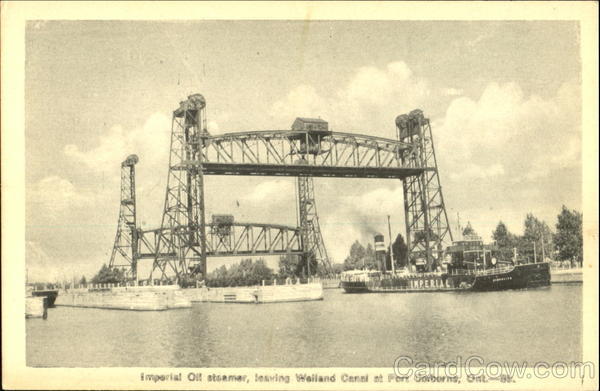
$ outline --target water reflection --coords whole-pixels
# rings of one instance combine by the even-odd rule
[[[344,294],[338,290],[327,290],[325,300],[317,302],[253,305],[200,303],[189,309],[155,312],[133,312],[59,307],[50,311],[48,320],[27,319],[27,364],[33,366],[66,367],[129,366],[230,367],[391,367],[398,356],[409,356],[415,361],[450,361],[476,354],[487,360],[552,361],[581,360],[581,285],[575,286],[554,286],[550,289],[482,293],[370,294],[356,295]]]

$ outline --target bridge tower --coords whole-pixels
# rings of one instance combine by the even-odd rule
[[[433,270],[441,263],[444,249],[444,243],[449,237],[452,241],[452,236],[445,207],[439,175],[430,123],[421,110],[414,110],[408,114],[401,115],[396,118],[397,134],[399,141],[413,145],[410,149],[404,151],[402,155],[402,162],[405,167],[421,167],[426,168],[420,174],[403,178],[404,207],[408,252],[410,260],[425,265],[426,270]]]
[[[320,274],[330,274],[332,269],[323,240],[319,224],[314,191],[314,184],[312,176],[306,175],[298,175],[297,180],[298,208],[298,221],[301,232],[301,237],[303,252],[302,262],[306,268],[306,272],[310,275],[313,271],[309,270],[313,259],[320,269]],[[295,163],[305,165],[324,152],[321,143],[322,138],[331,134],[327,122],[319,118],[307,118],[297,117],[291,127],[292,134],[290,138],[299,141],[299,148],[295,152],[298,158]]]
[[[137,155],[130,155],[121,164],[121,176],[120,209],[117,231],[109,263],[109,268],[116,268],[124,270],[126,276],[134,280],[137,279],[137,261],[138,235],[136,217],[135,171],[135,166],[139,160]]]
[[[301,237],[303,253],[302,261],[307,268],[307,274],[311,274],[310,266],[313,256],[320,269],[320,274],[328,274],[332,273],[332,269],[323,240],[319,224],[314,192],[313,177],[301,176],[297,178],[298,205],[299,215],[299,226],[301,230]]]
[[[164,279],[173,274],[178,279],[189,276],[195,277],[206,274],[206,240],[204,194],[204,180],[202,168],[203,156],[201,152],[204,139],[207,135],[205,110],[206,102],[201,94],[192,94],[187,100],[180,102],[180,107],[173,112],[168,179],[160,234],[157,239],[156,253],[151,276],[156,272],[160,272],[160,278]]]

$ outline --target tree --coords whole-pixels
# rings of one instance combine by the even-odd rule
[[[307,263],[310,262],[310,275],[323,274],[321,269],[319,266],[315,255],[311,253],[305,258],[299,255],[287,254],[285,256],[281,256],[279,262],[279,276],[284,278],[291,277],[299,277],[307,274],[308,270]]]
[[[344,269],[347,270],[358,269],[362,269],[366,267],[368,269],[378,269],[379,267],[376,260],[375,253],[373,246],[369,243],[366,248],[357,240],[352,244],[350,250],[350,254],[346,258],[344,262]]]
[[[408,261],[407,257],[408,253],[408,248],[404,240],[403,236],[399,233],[396,238],[392,245],[392,249],[394,261],[395,268],[402,268],[407,266]]]
[[[86,277],[83,274],[80,280],[79,279],[79,284],[82,285],[86,285],[87,283]]]
[[[278,275],[283,278],[292,277],[296,276],[298,265],[300,261],[300,257],[297,255],[291,254],[287,254],[280,257],[278,266],[279,268]]]
[[[374,249],[370,242],[366,247],[365,252],[365,257],[364,262],[367,268],[370,269],[379,269],[379,265],[377,262]]]
[[[507,261],[511,259],[513,255],[513,248],[517,247],[518,242],[519,240],[518,236],[509,232],[505,224],[501,220],[492,233],[492,237],[495,242],[497,247],[501,254],[503,259]]]
[[[492,233],[492,237],[496,244],[500,248],[507,248],[511,247],[512,241],[511,235],[508,230],[505,224],[500,220],[495,229]]]
[[[342,263],[333,263],[332,266],[333,273],[337,275],[338,274],[342,273],[344,270],[344,264]]]
[[[97,284],[101,284],[110,283],[115,284],[124,282],[128,279],[126,279],[124,270],[116,268],[110,268],[104,263],[99,271],[92,279],[92,283]]]
[[[273,270],[268,267],[263,259],[259,259],[255,261],[251,259],[242,259],[239,264],[232,265],[228,268],[224,265],[223,265],[207,275],[207,285],[215,287],[234,286],[250,286],[260,284],[262,280],[271,280],[274,276]]]
[[[548,257],[553,251],[553,241],[552,239],[553,235],[550,229],[546,223],[538,219],[533,214],[529,213],[526,216],[524,223],[524,230],[522,247],[523,246],[530,251],[525,250],[533,257],[533,246],[535,242],[536,257],[541,260],[543,252]]]
[[[558,259],[562,261],[569,261],[573,265],[575,262],[581,265],[583,258],[583,244],[582,221],[582,214],[574,210],[569,210],[564,204],[560,213],[557,217],[556,230],[554,237],[554,241],[558,254]]]
[[[365,257],[365,248],[360,244],[357,239],[351,246],[349,255],[344,261],[344,269],[346,270],[359,269],[363,268],[363,261]]]
[[[312,276],[318,274],[324,274],[319,266],[315,253],[311,253],[304,257],[300,257],[300,261],[298,265],[297,275],[308,275]],[[307,265],[310,264],[310,267]]]

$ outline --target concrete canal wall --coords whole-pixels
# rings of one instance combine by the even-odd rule
[[[314,282],[305,284],[270,285],[265,286],[245,287],[210,288],[206,287],[182,289],[175,285],[124,286],[120,287],[110,286],[68,289],[60,291],[55,303],[56,306],[63,306],[128,310],[156,311],[179,308],[190,308],[192,302],[237,303],[270,303],[321,300],[323,299],[323,286],[321,282]]]
[[[182,293],[178,286],[172,285],[167,286],[140,286],[118,287],[88,288],[70,289],[60,292],[55,303],[56,306],[64,306],[113,309],[130,310],[163,310],[179,308],[187,308],[191,307],[191,302]]]
[[[341,282],[340,278],[333,278],[329,279],[319,279],[323,286],[323,289],[336,289],[341,288]]]
[[[269,303],[323,300],[323,287],[321,283],[309,283],[307,284],[299,284],[277,285],[248,287],[202,288],[197,288],[183,289],[182,292],[186,298],[193,302],[235,303]]]
[[[551,283],[555,284],[566,283],[583,283],[583,270],[580,268],[573,268],[571,269],[551,269]]]

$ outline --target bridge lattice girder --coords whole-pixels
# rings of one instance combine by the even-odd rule
[[[220,135],[202,134],[202,170],[205,175],[252,175],[299,176],[389,178],[403,178],[419,174],[426,168],[404,165],[402,157],[403,153],[414,148],[411,144],[389,139],[364,135],[326,131],[305,131],[274,130],[231,133]],[[180,164],[171,167],[176,170],[189,170],[191,166],[198,165],[198,161],[184,161]]]
[[[228,256],[255,255],[302,254],[300,228],[282,225],[235,222],[227,225],[222,225],[211,223],[206,224],[206,256],[224,257]],[[157,253],[157,244],[160,236],[167,237],[171,236],[173,229],[167,228],[165,229],[158,229],[139,231],[139,248],[138,252],[140,258],[153,258],[157,256],[161,258],[176,257],[176,253]],[[179,226],[174,229],[180,234],[187,235],[188,226]]]

